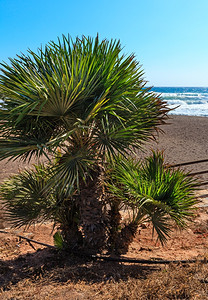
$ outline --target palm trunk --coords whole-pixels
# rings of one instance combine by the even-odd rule
[[[121,255],[119,254],[124,254],[128,252],[129,246],[132,242],[136,234],[138,226],[138,224],[134,222],[132,222],[130,223],[125,225],[121,230],[117,236],[117,238],[115,242],[115,253]]]
[[[112,199],[110,199],[110,209],[108,215],[109,213],[109,233],[108,244],[108,248],[109,252],[114,252],[118,238],[120,225],[121,225],[121,221],[122,217],[121,216],[119,207],[120,203],[116,198],[113,198],[109,195]]]
[[[62,204],[60,208],[59,214],[61,215],[60,229],[62,233],[63,238],[66,244],[66,248],[70,251],[73,250],[71,251],[79,250],[81,246],[82,248],[83,241],[82,232],[80,231],[79,222],[79,208],[76,201],[69,200],[65,200]]]
[[[91,173],[92,179],[88,178],[86,183],[82,186],[80,194],[80,214],[81,224],[83,231],[83,236],[84,240],[83,245],[84,250],[93,253],[99,252],[106,247],[107,237],[108,219],[106,211],[106,206],[104,200],[105,196],[103,187],[101,183],[101,176],[102,178],[101,170],[98,170]]]
[[[80,247],[82,247],[83,239],[82,234],[77,225],[72,224],[68,226],[60,226],[60,230],[61,230],[64,241],[65,241],[67,250],[72,251],[79,251]]]

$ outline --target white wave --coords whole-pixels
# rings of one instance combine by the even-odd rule
[[[170,105],[176,105],[176,106],[180,105],[183,106],[188,104],[184,101],[175,99],[171,99],[166,102]]]
[[[197,93],[199,94],[195,93],[163,93],[162,96],[165,100],[172,99],[182,99],[186,100],[191,99],[198,99],[207,100],[208,102],[208,93]]]
[[[168,103],[170,108],[175,110],[171,111],[171,114],[190,115],[197,116],[208,116],[208,103],[194,104],[188,104],[184,102],[182,102],[177,108],[177,102],[174,104],[170,104]]]
[[[168,106],[172,109],[175,109],[169,113],[172,114],[188,115],[199,116],[208,116],[208,93],[199,93],[188,92],[184,93],[162,93],[162,96],[165,101],[167,101]]]

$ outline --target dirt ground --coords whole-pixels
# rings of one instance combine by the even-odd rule
[[[208,260],[208,207],[202,207],[197,210],[196,216],[193,221],[189,226],[189,227],[183,230],[174,229],[171,234],[171,238],[167,242],[163,247],[158,240],[157,242],[156,234],[152,236],[152,228],[150,224],[146,223],[141,224],[135,237],[133,242],[130,246],[127,256],[131,258],[142,259],[158,259],[178,260],[200,258],[206,257]],[[24,236],[31,239],[51,245],[53,245],[53,223],[46,223],[48,224],[34,225],[27,229],[21,228],[17,230],[8,228],[9,229],[2,229],[12,233],[10,234],[0,233],[0,259],[7,260],[15,259],[20,255],[25,255],[29,253],[33,253],[38,250],[46,247],[31,243],[16,236],[16,234]]]
[[[53,245],[53,224],[48,223],[31,227],[26,230],[21,229],[17,230],[7,229],[11,234],[0,233],[0,299],[7,299],[208,299],[208,268],[207,263],[184,264],[157,265],[133,264],[97,261],[63,253],[23,240],[14,234],[18,234],[38,241]],[[156,241],[156,237],[152,236],[152,228],[148,223],[141,224],[129,251],[125,256],[130,258],[158,260],[164,259],[175,260],[194,259],[207,261],[208,257],[208,207],[202,203],[202,207],[197,210],[196,216],[188,228],[182,231],[174,230],[164,248]]]

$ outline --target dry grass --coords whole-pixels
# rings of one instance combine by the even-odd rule
[[[202,264],[198,263],[191,265],[171,265],[163,267],[155,267],[139,265],[134,265],[105,262],[99,262],[87,261],[83,259],[67,255],[59,254],[47,249],[43,249],[31,254],[23,255],[14,260],[0,261],[0,277],[1,291],[0,295],[1,299],[102,299],[170,299],[208,299],[208,269],[207,264]]]

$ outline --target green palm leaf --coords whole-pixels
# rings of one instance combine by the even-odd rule
[[[125,58],[121,53],[121,46],[119,41],[105,41],[100,42],[98,37],[94,40],[90,38],[77,39],[74,43],[71,38],[64,37],[56,43],[52,42],[43,49],[38,49],[38,53],[29,50],[27,55],[22,55],[10,60],[10,65],[2,63],[2,75],[0,75],[0,91],[4,100],[3,107],[0,111],[0,118],[4,121],[0,128],[2,134],[6,128],[7,135],[19,137],[25,134],[38,145],[49,143],[51,148],[53,148],[51,140],[56,143],[55,138],[58,132],[64,135],[76,128],[77,121],[81,119],[82,125],[95,128],[99,133],[93,137],[100,150],[105,153],[107,144],[107,151],[113,153],[117,151],[125,152],[130,145],[138,145],[150,137],[154,129],[165,117],[168,110],[166,106],[159,97],[150,92],[144,87],[143,72],[132,54]],[[46,122],[51,131],[42,131],[42,135],[37,135],[38,128]],[[5,140],[1,148],[1,157],[9,157],[4,150]],[[107,119],[113,130],[108,130]],[[38,146],[37,151],[32,154],[41,155],[41,149],[38,153]],[[105,139],[101,137],[105,130]],[[24,155],[21,147],[20,156]]]
[[[136,163],[131,159],[127,160],[122,157],[119,157],[111,173],[111,178],[107,185],[110,192],[127,206],[133,209],[134,222],[141,222],[144,218],[152,223],[154,229],[157,233],[161,243],[164,243],[171,230],[171,221],[173,221],[180,227],[185,227],[188,220],[190,220],[193,216],[195,207],[194,206],[197,202],[194,192],[197,188],[197,182],[181,170],[174,170],[167,167],[164,163],[164,159],[162,154],[153,152],[153,155],[145,159],[145,161]]]

